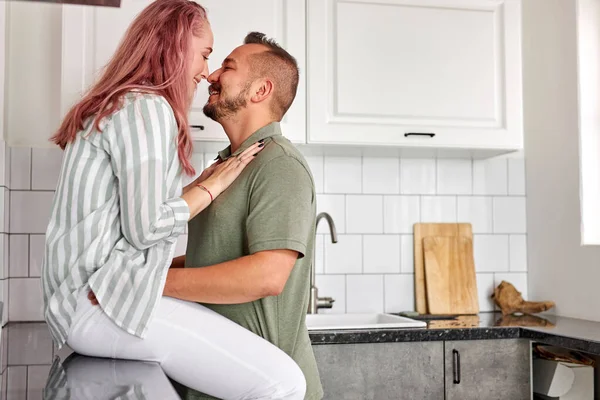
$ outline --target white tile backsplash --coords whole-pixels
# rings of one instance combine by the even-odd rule
[[[42,264],[43,259],[45,250],[45,235],[30,235],[30,240],[29,244],[30,248],[29,259],[29,277],[37,277],[41,276],[41,272]]]
[[[9,242],[9,241],[9,235],[5,234],[0,234],[0,261],[3,265],[0,265],[0,280],[4,279],[9,278],[9,243],[5,247],[5,242]]]
[[[462,223],[464,222],[471,223],[473,233],[493,233],[493,202],[491,197],[469,196],[470,197],[458,196],[458,213],[457,220]]]
[[[527,272],[527,256],[526,235],[511,235],[509,240],[510,260],[510,272]]]
[[[29,148],[11,148],[10,163],[10,190],[31,190],[31,154],[32,150]]]
[[[348,195],[346,199],[346,219],[347,223],[346,230],[347,233],[359,233],[363,234],[374,233],[383,233],[383,197],[372,195]]]
[[[49,149],[43,148],[34,148],[32,151],[32,175],[31,186],[32,190],[56,190],[57,183],[59,178],[62,159],[63,155],[63,151],[58,148],[53,148]]]
[[[9,275],[11,278],[16,277],[29,277],[29,235],[10,235],[9,240]]]
[[[328,314],[326,313],[341,314],[346,313],[346,275],[316,275],[315,279],[318,290],[318,297],[329,297],[333,298],[334,302],[331,309],[319,309],[319,313]]]
[[[331,217],[334,223],[337,233],[346,233],[346,195],[335,195],[317,194],[317,214],[324,212],[328,213]],[[329,234],[330,230],[326,220],[321,220],[317,229],[317,232],[323,234]]]
[[[384,275],[384,285],[385,297],[384,311],[387,313],[396,313],[404,311],[410,311],[414,310],[414,275],[410,274],[397,274],[393,275]]]
[[[474,235],[473,243],[474,253],[475,268],[477,272],[486,272],[509,271],[509,239],[507,235]]]
[[[10,170],[8,163],[10,159],[8,156],[9,150],[7,149],[6,142],[0,139],[0,186],[9,187],[9,181],[10,177],[8,177],[6,172]],[[1,127],[0,130],[1,132]]]
[[[435,194],[436,190],[436,159],[400,159],[401,168],[400,171],[401,174],[400,179],[401,194]]]
[[[333,243],[329,240],[325,240],[325,263],[324,268],[326,274],[347,274],[349,273],[358,274],[362,273],[363,260],[362,247],[362,241],[363,237],[359,235],[338,235],[338,243]]]
[[[442,223],[457,222],[457,199],[453,196],[423,196],[421,199],[421,222],[426,223]]]
[[[509,195],[526,195],[525,172],[525,160],[522,158],[508,158],[508,189]]]
[[[315,274],[324,274],[324,263],[325,257],[324,255],[325,251],[324,244],[325,236],[323,235],[317,234],[315,240],[315,253],[314,257],[315,261]],[[328,237],[328,240],[331,241],[330,237]]]
[[[478,299],[480,312],[489,312],[494,311],[494,303],[491,297],[494,291],[495,286],[494,283],[494,273],[477,273],[476,275],[478,294]]]
[[[505,158],[497,157],[492,159],[476,160],[473,161],[473,195],[507,195],[508,179],[507,161]]]
[[[498,279],[508,276],[521,286],[526,285],[527,271],[524,166],[524,159],[500,157],[484,160],[421,158],[335,157],[312,155],[307,157],[315,182],[318,212],[328,212],[334,220],[339,236],[339,243],[332,244],[326,221],[321,221],[316,240],[315,266],[320,297],[329,296],[336,299],[332,310],[320,309],[321,313],[368,312],[396,312],[414,309],[414,260],[413,225],[418,222],[471,222],[475,235],[474,246],[480,307],[482,311],[493,311],[493,304],[489,297]],[[0,217],[5,216],[5,228],[0,233],[0,250],[4,249],[0,296],[13,301],[5,301],[5,316],[15,320],[42,320],[39,278],[44,249],[44,237],[62,154],[60,150],[24,149],[6,149],[6,186],[14,180],[15,186],[0,196]],[[198,173],[213,162],[214,154],[196,153],[192,161]],[[176,255],[184,254],[187,235],[182,235],[178,240]],[[9,261],[10,237],[15,237],[15,249]],[[9,278],[9,266],[15,274],[23,277]]]
[[[437,162],[437,194],[458,195],[468,195],[472,194],[472,160],[454,159],[439,159]]]
[[[42,294],[40,278],[11,278],[9,285],[9,320],[14,321],[43,321],[43,311]]]
[[[26,364],[30,365],[35,364],[39,365],[52,363],[53,351],[53,344],[50,332],[47,328],[43,329],[37,329],[33,330],[24,324],[18,324],[7,327],[11,345],[8,349],[8,364],[13,365]]]
[[[362,193],[362,163],[360,158],[352,157],[326,157],[324,159],[324,189],[325,193]]]
[[[414,224],[420,222],[420,198],[417,196],[384,196],[384,231],[386,234],[405,233],[413,233],[414,229]]]
[[[27,386],[27,366],[9,366],[6,371],[7,377],[7,400],[22,400],[27,398],[27,394],[25,390],[24,390]]]
[[[348,313],[379,313],[384,311],[384,298],[383,275],[347,275],[347,302],[346,307]]]
[[[525,197],[496,197],[493,201],[493,225],[495,233],[511,233],[515,234],[520,233],[526,233],[526,204]]]
[[[8,208],[9,201],[6,201],[8,196],[10,192],[7,188],[0,188],[0,210],[4,210]],[[0,214],[0,232],[5,233],[9,232],[8,225],[9,227],[8,219],[9,215],[5,212],[1,211]]]
[[[365,235],[363,239],[364,265],[364,273],[369,274],[392,273],[400,273],[400,235]]]
[[[30,233],[45,234],[49,220],[54,192],[26,191],[11,191],[11,198],[10,227],[11,233],[19,234],[20,233]]]
[[[401,235],[401,248],[400,252],[401,256],[401,273],[414,273],[414,239],[413,235]]]
[[[362,181],[363,193],[370,194],[398,194],[400,191],[400,170],[398,158],[370,158],[364,157],[363,162]]]

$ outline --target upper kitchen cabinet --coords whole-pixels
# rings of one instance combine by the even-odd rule
[[[284,134],[291,140],[298,143],[304,143],[306,139],[305,90],[305,0],[203,0],[198,2],[205,7],[215,36],[214,52],[210,57],[209,65],[211,72],[220,67],[222,61],[234,48],[242,44],[245,37],[250,31],[260,31],[274,38],[293,55],[297,58],[301,71],[301,79],[296,100],[284,119],[282,129]],[[63,53],[62,100],[63,110],[67,109],[93,81],[114,52],[126,29],[140,11],[152,1],[148,0],[123,0],[120,8],[64,6],[63,21]],[[203,115],[202,109],[208,97],[208,84],[204,82],[199,85],[190,115],[193,136],[195,140],[212,141],[226,141],[227,139],[221,126]]]
[[[521,19],[520,0],[308,0],[307,18],[308,96],[308,143],[332,144],[411,146],[419,147],[510,150],[522,148]]]

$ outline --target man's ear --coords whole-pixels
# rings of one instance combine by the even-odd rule
[[[264,101],[269,98],[273,94],[274,86],[272,81],[268,79],[265,79],[260,81],[259,85],[257,86],[251,99],[252,102],[257,103]]]

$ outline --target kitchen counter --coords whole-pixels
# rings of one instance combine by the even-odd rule
[[[407,342],[436,341],[511,339],[522,338],[590,353],[600,355],[600,322],[596,322],[544,314],[503,317],[500,313],[482,313],[472,316],[463,316],[456,319],[427,321],[427,328],[356,330],[339,330],[313,331],[309,332],[312,345],[362,343]]]

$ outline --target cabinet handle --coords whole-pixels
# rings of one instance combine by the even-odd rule
[[[405,137],[414,136],[429,136],[427,137],[433,138],[435,135],[435,133],[423,133],[413,132],[409,132],[404,134]]]
[[[453,383],[456,384],[460,384],[461,377],[460,364],[460,352],[455,349],[453,349]]]
[[[198,130],[203,130],[205,129],[204,125],[190,125],[191,128],[200,129]]]

